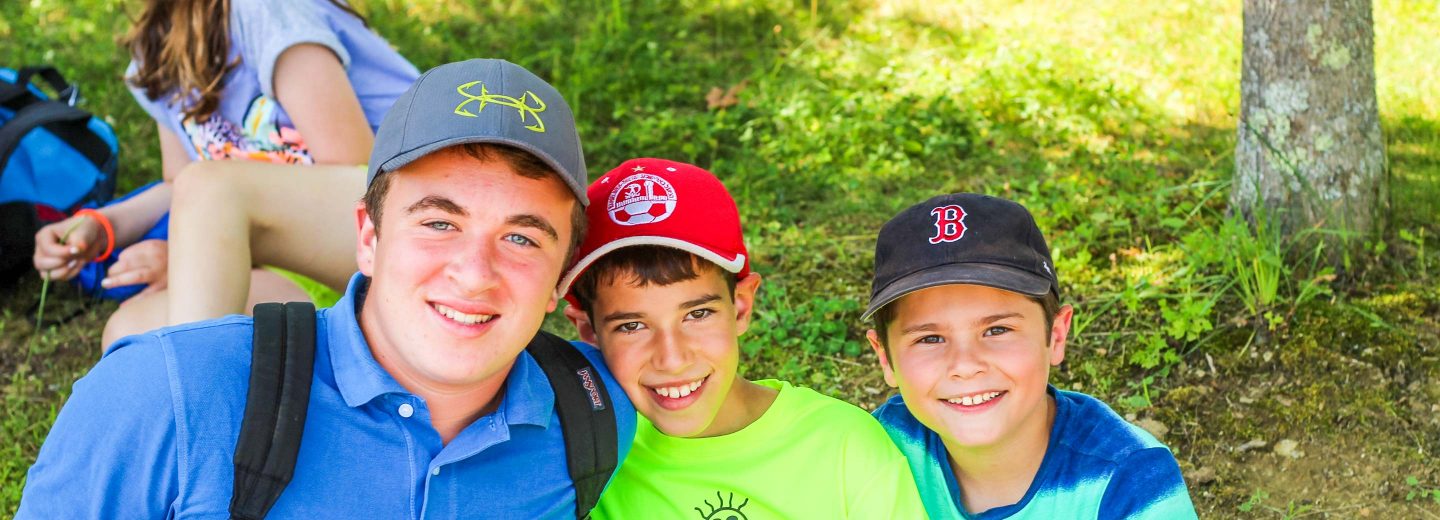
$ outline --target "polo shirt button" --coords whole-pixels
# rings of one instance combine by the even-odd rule
[[[438,476],[441,472],[441,468],[437,466],[438,467],[433,468],[432,471],[432,475]]]
[[[398,411],[399,415],[404,418],[409,418],[414,414],[414,409],[412,405],[408,403],[404,403],[398,406]]]

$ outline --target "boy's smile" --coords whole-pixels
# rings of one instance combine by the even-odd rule
[[[975,448],[991,446],[1023,436],[1046,435],[1049,422],[1050,403],[1046,391],[1049,367],[1062,362],[1071,309],[1063,306],[1051,329],[1046,329],[1043,308],[1022,294],[978,285],[950,284],[919,290],[894,301],[895,319],[888,327],[888,354],[873,329],[868,337],[881,359],[887,382],[899,388],[907,406],[920,422],[940,433],[947,446],[954,448]]]
[[[575,308],[567,309],[567,315],[576,321],[583,339],[598,343],[610,369],[641,413],[665,434],[678,437],[705,437],[732,433],[748,423],[741,394],[732,391],[737,382],[743,382],[738,373],[739,350],[738,337],[747,329],[754,296],[761,278],[754,273],[737,283],[733,299],[723,276],[734,276],[714,268],[698,268],[698,277],[665,285],[634,286],[632,273],[620,273],[598,285],[589,316]]]
[[[1009,393],[1006,391],[989,391],[975,394],[949,398],[945,399],[946,403],[959,412],[966,413],[977,412],[985,410],[997,404],[1003,396]]]
[[[699,399],[704,382],[708,380],[708,376],[691,381],[674,384],[645,385],[654,395],[653,397],[660,406],[668,410],[679,410],[685,408]]]

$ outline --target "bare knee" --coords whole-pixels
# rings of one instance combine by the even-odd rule
[[[107,321],[102,334],[102,351],[108,351],[116,341],[127,336],[147,332],[166,325],[165,293],[151,293],[136,296],[122,303]]]
[[[217,201],[229,201],[248,193],[246,181],[242,165],[234,164],[242,161],[217,161],[196,161],[189,164],[175,177],[173,191],[172,206],[177,209],[184,206],[196,207],[202,210],[213,209]]]

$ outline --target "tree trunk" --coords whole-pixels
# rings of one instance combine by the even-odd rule
[[[1351,238],[1365,238],[1381,227],[1387,206],[1385,159],[1376,99],[1373,47],[1372,5],[1370,0],[1244,0],[1241,112],[1236,151],[1236,171],[1230,199],[1231,209],[1251,217],[1261,207],[1286,237],[1311,228],[1339,232],[1320,234],[1334,245],[1358,243]],[[1330,247],[1332,262],[1340,248]]]

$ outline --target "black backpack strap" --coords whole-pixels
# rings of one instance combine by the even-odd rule
[[[568,469],[576,491],[576,518],[586,519],[598,501],[601,492],[615,471],[618,462],[617,429],[614,409],[599,372],[584,355],[568,342],[541,330],[532,340],[527,349],[545,373],[555,394],[555,403],[565,441]]]
[[[249,387],[242,424],[233,459],[235,470],[230,512],[232,519],[261,520],[276,502],[293,475],[308,407],[315,352],[315,306],[308,302],[257,304],[254,308],[253,348]]]
[[[38,127],[43,127],[72,146],[98,168],[104,171],[111,167],[113,152],[103,140],[88,129],[87,124],[92,115],[82,110],[62,103],[50,101],[31,104],[17,111],[14,117],[0,126],[0,172],[4,171],[10,157],[21,141],[29,132]]]

